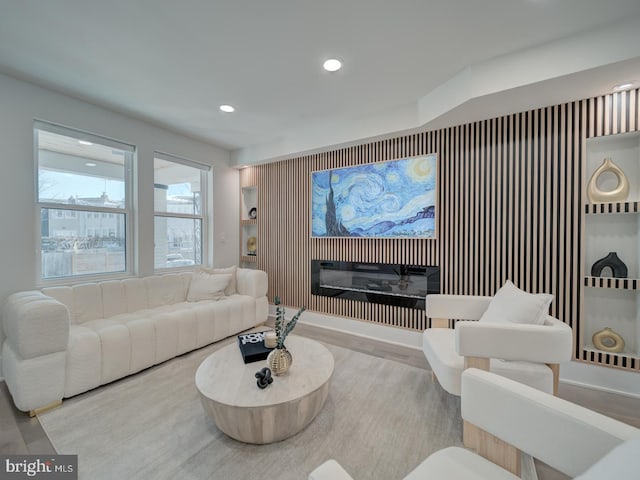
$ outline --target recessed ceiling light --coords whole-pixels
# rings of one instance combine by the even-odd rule
[[[634,86],[635,82],[633,81],[628,81],[621,84],[614,86],[613,89],[615,91],[620,91],[629,89]]]
[[[93,143],[85,140],[78,140],[78,143],[82,145],[90,146],[94,144]]]
[[[219,109],[224,112],[227,113],[231,113],[235,111],[235,109],[233,106],[224,104],[225,105],[220,105]]]
[[[96,165],[96,163],[91,162],[87,162],[86,161],[85,166],[90,167],[95,167]]]
[[[341,61],[340,61],[336,59],[328,59],[323,63],[323,67],[326,71],[333,72],[334,72],[340,69],[342,65]]]

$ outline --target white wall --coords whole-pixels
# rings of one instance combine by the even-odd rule
[[[228,151],[166,130],[133,118],[0,74],[0,213],[0,306],[9,293],[36,288],[36,262],[40,259],[36,247],[37,223],[35,204],[35,167],[33,151],[33,120],[38,119],[60,124],[117,140],[137,146],[138,197],[137,240],[142,247],[137,249],[137,275],[144,276],[153,274],[153,194],[153,152],[157,150],[213,166],[213,265],[224,266],[237,262],[239,241],[239,185],[238,170],[229,167],[230,155]]]

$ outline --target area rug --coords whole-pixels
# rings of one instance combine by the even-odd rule
[[[314,421],[302,432],[282,442],[261,446],[244,444],[224,436],[204,412],[194,382],[195,371],[201,362],[214,351],[236,340],[228,339],[65,401],[61,407],[39,416],[41,424],[58,454],[78,454],[80,479],[226,479],[270,478],[282,480],[305,479],[312,470],[329,458],[335,458],[356,479],[401,479],[431,453],[448,446],[461,445],[460,401],[431,382],[429,371],[327,344],[335,359],[335,370],[326,404]],[[277,388],[277,382],[268,388]]]

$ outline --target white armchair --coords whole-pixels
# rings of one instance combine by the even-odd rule
[[[464,368],[473,367],[491,371],[549,393],[557,393],[559,363],[570,360],[573,342],[572,331],[568,325],[546,314],[547,303],[542,302],[540,324],[517,323],[510,321],[506,311],[502,321],[491,321],[480,321],[495,297],[479,296],[443,295],[427,295],[426,311],[434,326],[423,333],[423,350],[434,376],[447,392],[459,396],[461,392],[460,379]],[[436,328],[449,326],[453,319],[462,320],[455,322],[455,328]],[[537,296],[520,291],[524,298]]]
[[[406,476],[405,480],[434,479],[518,480],[520,451],[524,451],[568,476],[585,480],[636,479],[640,468],[640,429],[636,428],[520,383],[491,373],[471,368],[462,373],[461,411],[463,419],[474,427],[473,448],[476,452],[458,447],[448,447],[431,455]],[[334,460],[329,460],[310,473],[309,480],[350,480],[350,475]]]

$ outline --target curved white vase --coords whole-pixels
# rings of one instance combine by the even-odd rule
[[[587,186],[587,194],[588,198],[591,203],[605,203],[622,201],[626,200],[629,194],[629,183],[627,178],[623,171],[609,158],[605,158],[602,164],[595,170],[590,179]],[[617,179],[617,186],[613,190],[607,191],[603,191],[598,188],[597,181],[600,175],[607,172],[613,173]]]

